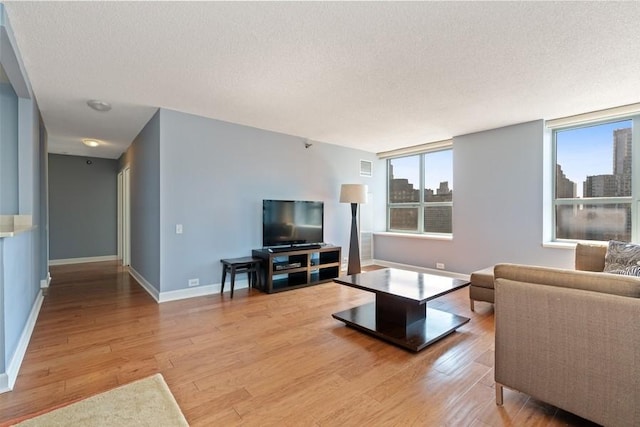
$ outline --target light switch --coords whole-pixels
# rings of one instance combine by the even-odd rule
[[[183,225],[181,224],[176,224],[176,234],[182,234],[183,232]]]

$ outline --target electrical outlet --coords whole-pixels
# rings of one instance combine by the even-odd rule
[[[189,287],[199,286],[199,278],[194,278],[196,279],[189,279],[188,284]]]
[[[181,224],[176,224],[176,234],[182,234],[183,232],[183,225]]]
[[[444,270],[445,268],[445,264],[443,263],[436,263],[436,268],[439,269]]]

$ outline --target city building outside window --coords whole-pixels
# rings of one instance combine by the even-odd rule
[[[421,233],[452,234],[453,187],[452,156],[452,149],[443,150],[396,158],[388,159],[387,163],[388,173],[388,194],[387,231]]]
[[[554,211],[554,240],[585,240],[606,241],[610,240],[633,241],[636,233],[634,223],[635,213],[635,194],[639,189],[634,186],[633,156],[637,155],[634,151],[633,132],[634,122],[639,118],[631,118],[553,130],[555,166],[554,182],[555,186],[553,207]]]

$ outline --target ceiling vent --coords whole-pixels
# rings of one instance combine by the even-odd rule
[[[372,177],[373,164],[372,161],[362,160],[360,160],[360,176],[367,177]]]

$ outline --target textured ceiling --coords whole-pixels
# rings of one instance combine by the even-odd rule
[[[640,2],[193,2],[4,2],[50,138],[50,152],[117,158],[124,151],[158,106],[298,136],[303,138],[379,152],[531,120],[571,115],[640,101]],[[106,100],[114,106],[107,114],[93,111],[85,105],[88,99]],[[107,141],[100,149],[87,149],[80,142],[83,137]]]

